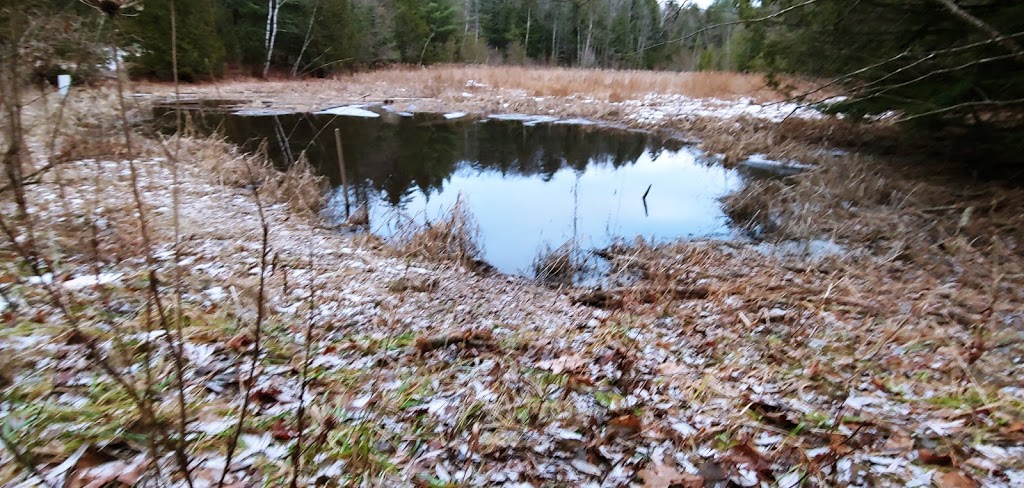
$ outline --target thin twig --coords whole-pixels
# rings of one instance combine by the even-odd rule
[[[313,253],[310,249],[309,260],[309,271],[310,275],[308,307],[309,311],[306,325],[303,363],[300,378],[299,404],[297,408],[296,417],[297,438],[292,455],[293,472],[290,487],[297,488],[299,475],[301,470],[305,424],[305,397],[309,382],[308,372],[311,361],[313,338],[313,332],[317,317],[317,308],[315,296],[316,291]]]
[[[254,327],[254,339],[252,359],[248,377],[240,379],[240,389],[244,396],[238,421],[235,431],[228,444],[225,465],[217,484],[218,488],[223,488],[227,474],[230,470],[235,451],[243,429],[251,397],[247,382],[255,386],[256,376],[256,370],[259,363],[262,325],[264,319],[267,266],[267,260],[269,253],[269,227],[264,210],[258,187],[254,187],[252,191],[254,200],[256,204],[262,232],[261,245],[260,274],[257,303],[257,315]],[[251,166],[249,166],[250,174],[254,177]]]

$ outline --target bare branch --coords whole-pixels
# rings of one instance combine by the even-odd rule
[[[1001,39],[1000,43],[1012,53],[1017,61],[1024,63],[1024,52],[1018,44],[1010,38],[1003,35],[992,26],[959,7],[953,0],[934,0],[942,5],[953,14],[968,24],[987,34],[992,39]]]
[[[974,107],[1004,107],[1016,105],[1024,105],[1024,98],[1012,100],[988,100],[967,102],[913,115],[899,118],[898,121],[903,122],[925,117],[949,112],[965,108]]]

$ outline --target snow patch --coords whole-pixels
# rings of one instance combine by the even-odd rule
[[[819,119],[826,116],[819,111],[801,104],[785,102],[779,102],[762,104],[749,97],[744,97],[734,100],[727,100],[712,98],[693,98],[682,95],[656,94],[652,93],[639,100],[628,100],[620,104],[628,113],[627,117],[642,124],[653,124],[663,120],[696,117],[710,117],[724,119],[732,119],[745,116],[776,122],[789,118]]]
[[[213,301],[218,301],[222,300],[226,297],[226,293],[223,287],[218,286],[205,290],[204,293]]]
[[[45,284],[53,284],[53,277],[52,273],[46,273],[40,276],[33,276],[28,278],[27,282],[32,285]]]
[[[101,273],[98,275],[88,275],[74,278],[63,283],[62,286],[69,290],[79,290],[91,286],[100,285],[104,285],[116,282],[123,276],[121,273]]]
[[[774,160],[769,158],[764,154],[757,153],[749,156],[741,165],[750,168],[774,173],[785,176],[794,175],[813,168],[812,166],[789,160]]]

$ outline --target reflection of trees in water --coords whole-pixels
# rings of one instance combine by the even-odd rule
[[[457,169],[466,167],[479,171],[497,171],[504,175],[532,176],[538,175],[547,180],[564,167],[583,172],[589,165],[609,165],[616,167],[634,163],[647,151],[654,158],[667,148],[659,138],[644,133],[589,126],[546,124],[528,126],[516,121],[449,121],[423,114],[403,119],[389,113],[376,119],[306,115],[278,116],[288,138],[292,154],[305,150],[311,163],[335,184],[341,184],[334,140],[334,128],[341,130],[346,162],[358,199],[364,201],[369,190],[383,193],[391,204],[401,204],[418,191],[426,195],[439,191]],[[229,140],[252,148],[265,137],[270,143],[272,159],[281,162],[284,154],[276,140],[273,117],[204,117],[201,122],[209,129],[221,124],[221,130]]]

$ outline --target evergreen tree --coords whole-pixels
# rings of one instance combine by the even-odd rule
[[[225,57],[225,48],[217,28],[216,4],[205,0],[176,0],[176,15],[178,54],[177,58],[179,78],[184,81],[193,81],[217,76],[222,73]],[[147,0],[145,7],[137,16],[125,18],[125,32],[139,52],[129,57],[133,74],[167,80],[173,76],[172,61],[170,8],[168,0]]]
[[[831,78],[851,95],[846,101],[829,105],[831,110],[855,117],[878,115],[894,110],[911,126],[962,137],[973,148],[1009,149],[1014,154],[1024,145],[1024,73],[1024,52],[1019,41],[1024,40],[1024,3],[999,0],[979,0],[958,3],[944,0],[905,0],[897,2],[848,2],[837,0],[822,0],[802,6],[795,0],[764,1],[753,17],[777,16],[770,20],[754,24],[767,36],[761,55],[777,71]]]

